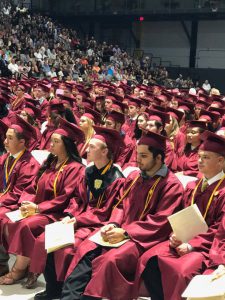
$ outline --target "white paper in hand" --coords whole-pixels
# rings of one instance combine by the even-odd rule
[[[47,252],[48,253],[53,252],[59,249],[66,247],[66,246],[74,244],[75,241],[74,236],[74,224],[71,223],[67,224],[63,224],[62,222],[55,222],[45,226],[45,248]]]
[[[225,299],[224,294],[225,296],[225,276],[223,276],[215,280],[212,280],[213,276],[214,275],[196,275],[191,281],[186,289],[182,295],[182,297],[187,298],[190,300],[196,300],[194,299],[205,300],[223,300]]]
[[[26,217],[22,215],[20,210],[19,209],[14,211],[8,212],[7,211],[6,215],[10,220],[12,222],[16,222],[21,220],[25,218]]]
[[[168,217],[168,219],[171,225],[173,231],[176,236],[176,238],[184,243],[188,242],[190,240],[196,236],[200,234],[206,233],[208,229],[208,227],[203,217],[196,204],[194,204]]]
[[[107,242],[104,241],[101,235],[101,231],[98,231],[98,232],[89,238],[89,240],[90,240],[97,244],[102,246],[107,247],[117,248],[126,243],[129,239],[126,239],[120,242],[114,244]]]

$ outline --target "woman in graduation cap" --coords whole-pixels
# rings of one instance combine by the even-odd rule
[[[58,220],[64,216],[63,213],[68,206],[71,198],[73,198],[77,206],[77,211],[82,212],[86,204],[85,202],[86,196],[82,187],[83,182],[84,170],[83,166],[75,144],[76,141],[83,138],[83,133],[74,125],[61,118],[59,128],[55,130],[51,137],[50,149],[51,153],[40,169],[37,177],[27,189],[22,194],[19,201],[20,210],[25,218],[16,223],[8,221],[4,228],[5,238],[7,242],[5,246],[8,248],[8,252],[18,255],[16,261],[10,272],[0,278],[0,284],[7,285],[13,284],[26,276],[35,241],[44,231],[46,225]],[[41,264],[41,261],[36,262]]]

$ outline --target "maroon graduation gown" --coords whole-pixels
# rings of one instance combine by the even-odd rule
[[[122,129],[126,134],[127,135],[132,139],[134,139],[134,132],[136,124],[136,120],[137,119],[133,120],[130,118],[128,118],[122,126]]]
[[[71,198],[75,197],[78,204],[83,210],[86,204],[85,202],[86,198],[82,187],[84,172],[84,166],[77,162],[73,161],[69,161],[64,167],[62,171],[60,172],[56,186],[57,195],[55,197],[53,189],[54,182],[60,168],[55,169],[55,163],[52,164],[50,168],[46,170],[38,180],[38,186],[35,181],[31,186],[27,188],[21,196],[19,202],[26,201],[30,201],[38,204],[39,212],[38,214],[31,216],[16,223],[9,222],[7,224],[9,233],[8,244],[8,249],[9,253],[14,253],[20,255],[26,256],[31,258],[34,245],[36,238],[44,232],[45,225],[58,220],[63,216],[63,212],[67,207]],[[35,263],[39,263],[38,259]]]
[[[140,278],[140,277],[149,259],[154,256],[157,256],[162,279],[163,291],[165,300],[181,300],[181,294],[185,289],[192,277],[203,272],[203,261],[208,258],[209,250],[222,218],[225,210],[225,182],[223,182],[220,187],[217,195],[215,195],[206,217],[206,222],[209,227],[207,233],[198,235],[188,242],[194,249],[192,252],[180,257],[175,250],[169,247],[169,240],[156,246],[145,253],[140,259],[136,275],[136,285]],[[218,181],[211,185],[203,192],[201,192],[201,184],[198,188],[195,197],[195,202],[198,206],[202,214],[204,214],[210,196]],[[196,181],[188,184],[184,194],[184,207],[190,206],[191,202],[192,194],[197,183]],[[174,285],[175,281],[177,285]]]
[[[177,170],[178,172],[182,171],[184,175],[197,177],[201,177],[201,174],[198,169],[198,154],[199,146],[192,150],[191,149],[186,151],[182,156],[178,157],[177,158]]]
[[[152,247],[158,243],[167,239],[171,231],[167,217],[176,211],[180,204],[183,193],[183,189],[180,183],[172,172],[168,170],[166,177],[162,177],[153,193],[152,198],[145,212],[144,217],[140,220],[140,216],[144,208],[148,192],[158,176],[148,179],[144,179],[140,177],[130,191],[128,195],[123,201],[121,206],[113,210],[109,223],[114,222],[124,229],[130,236],[131,240],[118,248],[110,249],[104,249],[101,255],[92,261],[92,277],[83,294],[87,295],[115,300],[133,299],[133,292],[132,288],[138,259],[144,251]],[[68,275],[72,272],[81,258],[88,252],[96,248],[96,244],[87,239],[78,247],[77,254],[72,262],[68,271]],[[133,180],[139,173],[134,171],[126,180],[123,189],[124,192],[130,185]]]
[[[177,167],[177,162],[175,158],[175,156],[174,149],[173,149],[171,144],[169,140],[167,138],[166,143],[166,149],[165,162],[167,166],[168,166],[171,171],[175,171]]]
[[[10,190],[5,194],[0,195],[0,201],[1,207],[5,207],[9,208],[11,210],[16,210],[18,201],[24,189],[28,187],[36,176],[39,169],[39,165],[37,161],[32,156],[29,151],[25,151],[21,158],[17,162],[9,178]],[[4,174],[4,166],[6,159],[9,154],[8,153],[0,156],[0,191],[2,192],[4,188],[4,180],[3,182]],[[14,163],[12,161],[11,165]],[[1,208],[0,209],[1,214]]]
[[[213,241],[212,246],[209,253],[209,259],[207,265],[210,268],[217,268],[220,264],[224,265],[225,263],[225,215],[224,215],[218,230]]]
[[[122,136],[123,144],[118,150],[118,151],[115,155],[115,157],[114,162],[120,166],[123,170],[126,166],[133,165],[134,161],[136,161],[136,156],[135,158],[136,153],[135,148],[135,141],[133,140],[126,134],[127,135]]]
[[[76,251],[81,242],[87,238],[96,228],[99,228],[105,224],[105,223],[110,217],[113,205],[115,204],[115,200],[120,196],[122,186],[124,182],[124,178],[117,178],[114,182],[109,185],[105,190],[103,200],[101,205],[99,208],[97,207],[98,199],[93,198],[89,203],[87,207],[86,211],[76,216],[77,225],[77,229],[75,233],[75,245],[67,247],[59,250],[54,253],[55,259],[55,264],[57,277],[59,281],[64,281],[67,272],[72,260],[73,260],[76,255]],[[74,214],[71,210],[70,213]],[[62,265],[62,261],[64,262]]]
[[[39,149],[42,150],[49,150],[50,146],[51,139],[51,135],[53,134],[56,129],[54,126],[47,125],[46,129],[45,130],[42,135],[42,137],[40,143]]]

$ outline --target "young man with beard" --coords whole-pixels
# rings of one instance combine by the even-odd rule
[[[134,298],[133,284],[138,258],[146,251],[160,242],[165,241],[169,237],[171,230],[167,217],[175,212],[179,207],[183,193],[183,189],[180,183],[174,174],[170,171],[164,163],[165,151],[165,137],[150,132],[140,139],[137,149],[137,160],[140,170],[132,173],[126,180],[123,186],[121,197],[117,201],[108,224],[101,228],[101,234],[103,239],[113,244],[123,241],[127,239],[128,241],[118,248],[107,248],[97,245],[88,239],[81,243],[67,272],[68,276],[64,284],[61,298],[62,300],[95,299],[106,298],[112,300],[130,300]]]

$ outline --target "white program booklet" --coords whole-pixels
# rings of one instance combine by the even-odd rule
[[[53,252],[59,249],[66,247],[66,246],[74,244],[75,240],[74,235],[74,224],[70,223],[68,224],[64,224],[61,222],[55,222],[45,226],[45,248],[47,252],[48,253]]]
[[[179,240],[183,242],[187,242],[196,236],[200,234],[206,233],[208,229],[208,227],[203,217],[196,204],[194,204],[168,217],[168,219],[171,225],[172,229],[178,240]]]
[[[120,242],[114,244],[107,242],[104,241],[101,235],[101,231],[98,231],[98,232],[89,238],[89,240],[90,240],[99,245],[106,247],[118,248],[119,247],[126,243],[129,239],[126,239]]]
[[[213,280],[214,276],[215,275],[196,275],[191,281],[186,289],[182,295],[182,297],[186,298],[190,300],[224,300],[225,298],[225,276],[221,276],[220,278]]]

